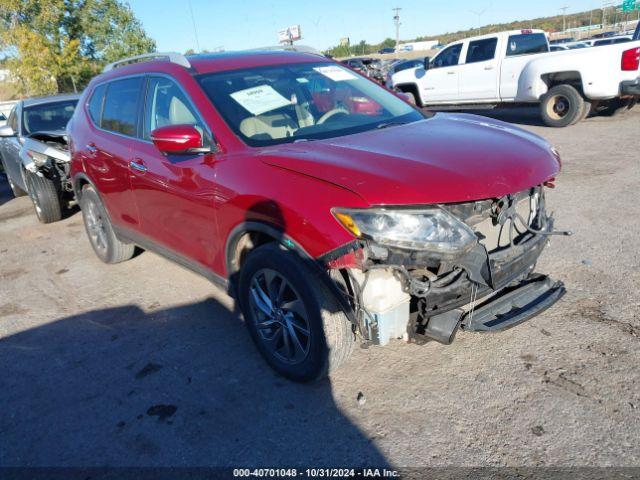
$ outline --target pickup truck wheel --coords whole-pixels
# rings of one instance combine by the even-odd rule
[[[321,379],[347,360],[352,351],[355,338],[349,321],[335,298],[314,272],[301,261],[296,254],[274,243],[270,243],[254,250],[241,268],[238,292],[239,303],[251,336],[259,351],[266,361],[275,371],[289,379],[298,382],[308,382]]]
[[[62,210],[61,199],[55,184],[51,179],[40,176],[30,171],[25,173],[25,182],[27,185],[28,192],[34,206],[38,220],[45,224],[55,222],[61,220],[62,216]]]
[[[403,92],[406,96],[409,103],[415,106],[417,106],[417,100],[415,94],[412,92]]]
[[[115,234],[107,213],[96,191],[90,186],[85,186],[82,191],[80,202],[85,228],[91,244],[97,256],[104,262],[110,264],[119,263],[128,260],[133,257],[135,250],[135,245],[125,243],[119,240]]]
[[[543,98],[541,104],[541,115],[544,122],[547,126],[558,128],[568,126],[576,122],[583,115],[585,107],[583,98],[577,90],[570,85],[557,85],[551,89]]]
[[[592,103],[585,100],[584,103],[584,107],[582,112],[572,124],[577,124],[587,119],[590,114],[592,110]]]

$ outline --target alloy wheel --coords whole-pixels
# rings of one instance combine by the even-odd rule
[[[95,247],[98,250],[102,253],[106,252],[107,248],[107,234],[105,226],[105,221],[95,203],[91,201],[87,203],[86,216],[87,229],[92,243]]]
[[[300,296],[294,287],[279,273],[274,270],[266,268],[256,272],[250,281],[250,303],[253,315],[253,320],[259,339],[267,350],[280,361],[289,364],[298,364],[304,361],[308,356],[311,342],[311,333],[307,310]]]

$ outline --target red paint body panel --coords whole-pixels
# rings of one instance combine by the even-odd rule
[[[451,203],[499,197],[541,184],[558,173],[559,163],[544,140],[517,127],[471,115],[438,114],[432,118],[412,124],[310,143],[289,144],[262,150],[261,155],[264,162],[295,170],[326,181],[340,185],[358,194],[371,205],[395,205]]]
[[[192,71],[164,61],[146,62],[115,69],[94,79],[84,94],[69,126],[72,158],[72,176],[77,183],[84,174],[96,187],[115,225],[132,229],[144,237],[222,276],[226,276],[226,245],[231,232],[247,221],[257,221],[277,227],[313,257],[319,257],[354,239],[331,215],[333,207],[364,208],[373,205],[418,205],[461,202],[502,196],[540,184],[557,175],[560,165],[546,141],[532,134],[504,123],[470,115],[438,115],[416,123],[331,139],[259,148],[248,147],[227,126],[193,77],[194,74],[254,66],[319,61],[315,55],[282,52],[220,55],[214,59],[192,57]],[[85,106],[96,84],[126,75],[161,73],[171,77],[180,85],[213,133],[219,150],[214,154],[188,156],[164,156],[153,143],[104,132],[92,125]],[[132,170],[131,160],[147,168],[144,172]],[[365,104],[363,113],[378,106]],[[90,153],[92,143],[98,152]]]

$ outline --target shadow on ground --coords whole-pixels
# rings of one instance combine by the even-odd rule
[[[366,436],[341,413],[334,402],[330,381],[309,385],[297,385],[280,378],[269,369],[257,353],[238,315],[213,299],[197,303],[157,311],[152,304],[144,309],[134,305],[92,311],[63,318],[0,340],[0,438],[0,465],[5,466],[320,466],[387,466],[386,460]]]

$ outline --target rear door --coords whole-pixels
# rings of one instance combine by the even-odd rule
[[[498,49],[498,36],[469,42],[464,63],[458,67],[459,75],[458,86],[459,84],[459,97],[461,101],[474,101],[483,102],[487,101],[498,100],[499,96],[499,67],[497,55]]]
[[[208,269],[212,269],[216,254],[222,247],[217,231],[215,211],[215,168],[211,154],[164,155],[150,140],[150,133],[155,129],[163,126],[188,124],[196,127],[203,135],[204,144],[211,146],[213,142],[204,121],[188,96],[175,80],[166,76],[149,76],[146,89],[144,113],[140,138],[135,143],[135,156],[131,171],[132,186],[140,214],[142,233],[155,244]]]
[[[85,168],[90,178],[94,182],[110,216],[112,223],[117,227],[135,230],[139,229],[138,213],[131,188],[129,163],[133,160],[133,144],[138,128],[138,118],[141,102],[142,89],[144,82],[143,75],[116,80],[97,86],[92,93],[87,106],[94,127],[90,139],[86,145],[78,146],[82,152]]]
[[[502,62],[500,74],[500,98],[504,101],[510,101],[515,100],[518,92],[518,84],[520,76],[525,66],[533,57],[545,54],[549,52],[549,48],[548,41],[544,33],[531,33],[526,30],[518,34],[513,34],[508,37],[506,43],[500,47],[501,52]]]
[[[421,88],[421,96],[422,102],[426,104],[449,103],[456,103],[458,100],[458,84],[459,64],[462,51],[463,43],[459,43],[450,46],[445,49],[433,59],[429,69],[425,72],[423,77],[419,84]]]

